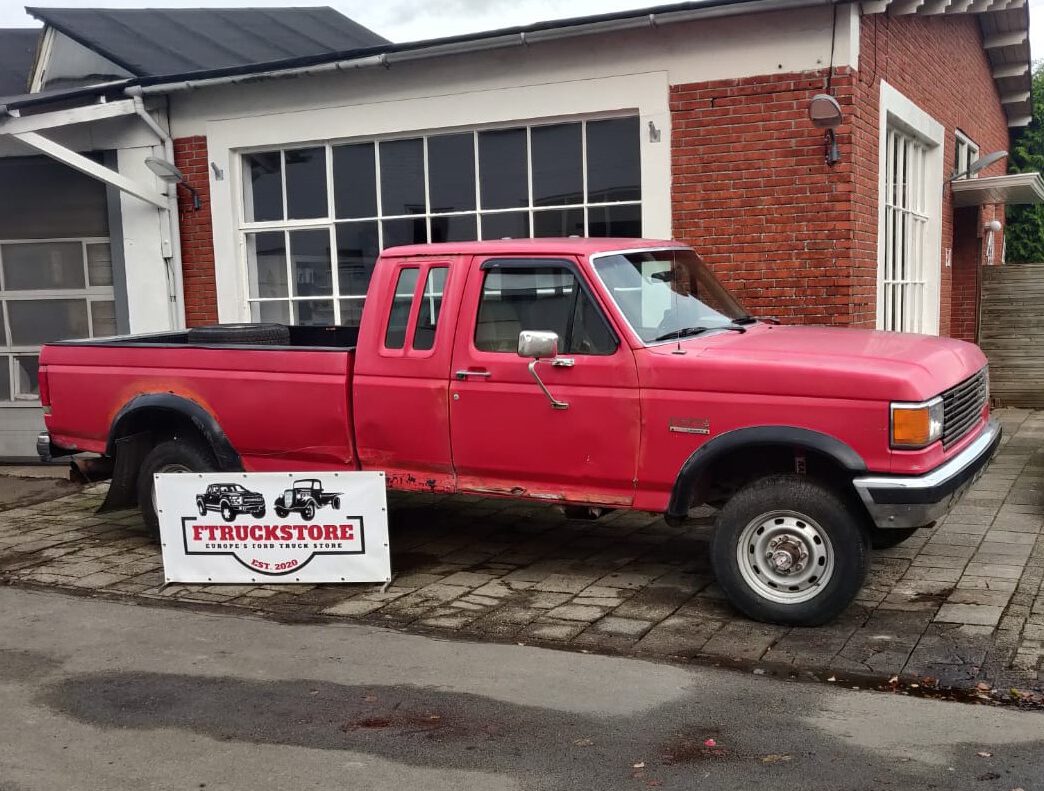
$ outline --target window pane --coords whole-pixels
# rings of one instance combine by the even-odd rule
[[[641,207],[637,205],[613,206],[593,207],[589,208],[589,230],[588,235],[592,237],[623,237],[640,238],[642,234]]]
[[[110,245],[99,243],[86,245],[89,285],[94,286],[113,286],[112,263]]]
[[[425,219],[400,219],[383,222],[383,249],[396,246],[423,243],[427,242]]]
[[[10,359],[6,356],[0,356],[0,400],[6,401],[11,399],[10,378]]]
[[[289,302],[285,301],[273,301],[271,302],[257,302],[251,303],[251,321],[256,322],[269,323],[290,324]]]
[[[83,299],[57,299],[53,300],[12,300],[7,302],[8,315],[11,327],[12,344],[22,346],[33,346],[58,340],[88,337],[87,302]]]
[[[79,289],[84,287],[83,247],[79,242],[49,242],[25,244],[5,244],[0,247],[0,256],[3,260],[4,285],[7,290],[55,289]]]
[[[468,133],[433,137],[428,139],[429,193],[432,213],[470,210],[475,208],[475,184],[474,135]]]
[[[115,313],[113,301],[91,301],[90,308],[92,327],[92,337],[106,337],[116,335],[116,330]]]
[[[584,209],[568,209],[566,210],[542,210],[534,213],[534,237],[557,237],[584,236]]]
[[[433,348],[437,323],[442,303],[448,268],[440,267],[429,269],[423,293],[413,340],[413,348],[417,350],[428,350]]]
[[[341,295],[365,295],[379,251],[377,222],[355,222],[340,224],[336,226],[337,240],[338,272],[339,291]]]
[[[635,117],[630,118],[587,122],[587,152],[588,202],[639,200],[641,196],[639,120]]]
[[[423,142],[420,138],[380,143],[380,150],[382,215],[386,216],[425,213],[425,204]]]
[[[477,239],[477,220],[475,215],[456,215],[456,216],[431,217],[431,228],[432,242],[445,242],[472,241]]]
[[[385,339],[385,348],[398,349],[403,348],[410,310],[418,277],[418,268],[408,268],[400,271],[392,303]]]
[[[285,240],[284,232],[279,231],[247,234],[247,248],[249,292],[251,298],[262,297],[288,297]]]
[[[287,189],[287,211],[289,219],[301,219],[328,216],[328,211],[325,150],[322,146],[313,148],[286,150],[285,155],[285,162]]]
[[[19,355],[14,358],[15,362],[17,379],[16,392],[20,395],[31,395],[38,396],[39,392],[38,381],[38,375],[39,359],[37,355]]]
[[[342,299],[340,303],[341,318],[339,323],[343,326],[359,327],[361,323],[362,311],[364,301],[360,299],[356,300],[352,300]]]
[[[333,176],[336,217],[341,218],[377,217],[375,151],[373,143],[338,146],[333,147]]]
[[[575,204],[583,202],[583,186],[581,124],[576,123],[531,128],[532,150],[533,202],[535,206],[548,205]]]
[[[332,273],[330,253],[330,233],[324,229],[320,230],[290,231],[291,259],[294,296],[307,296],[332,295]]]
[[[529,228],[529,212],[510,212],[508,213],[482,214],[482,235],[485,240],[508,238],[526,238],[530,237]]]
[[[333,302],[332,300],[305,300],[294,302],[296,318],[295,325],[324,325],[329,326],[335,324]]]
[[[510,208],[529,205],[528,188],[526,133],[524,129],[514,129],[483,132],[479,133],[480,174],[482,207],[488,209]]]
[[[266,221],[283,219],[282,192],[282,180],[280,162],[280,152],[249,153],[243,157],[245,178],[244,193],[245,216],[247,221]]]

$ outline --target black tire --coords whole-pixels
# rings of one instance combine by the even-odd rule
[[[201,499],[197,499],[197,508],[200,516],[206,516],[207,510],[205,503]]]
[[[885,529],[873,527],[870,531],[870,535],[871,547],[876,550],[888,549],[899,545],[911,537],[919,530],[932,527],[934,523],[923,527],[909,528],[889,528]]]
[[[270,323],[256,323],[254,324],[224,324],[196,327],[188,330],[187,339],[190,344],[227,344],[250,345],[268,345],[285,346],[290,345],[290,331],[285,325]]]
[[[278,518],[285,518],[288,514],[288,510],[279,506],[276,506],[274,510]]]
[[[264,507],[261,507],[256,509],[251,512],[252,517],[256,519],[260,519],[265,516],[266,510]]]
[[[227,503],[222,503],[220,507],[221,518],[226,522],[233,522],[237,515],[235,510]]]
[[[732,605],[746,616],[758,621],[795,626],[817,626],[830,621],[850,605],[863,584],[869,565],[869,537],[859,511],[829,486],[804,476],[792,475],[774,475],[750,483],[732,496],[719,514],[711,548],[711,560],[718,582]],[[745,530],[762,518],[772,518],[779,511],[791,512],[789,518],[804,519],[818,526],[829,542],[819,541],[816,549],[833,554],[833,572],[817,594],[805,601],[791,603],[775,601],[763,594],[744,578],[737,555],[738,545]],[[809,579],[808,590],[817,587],[813,579]],[[759,529],[749,540],[758,541]],[[755,551],[752,542],[747,551]],[[781,595],[790,595],[780,587]]]
[[[159,537],[158,517],[155,510],[153,499],[154,475],[171,467],[180,467],[187,471],[196,472],[207,472],[216,470],[217,466],[212,454],[202,443],[189,439],[166,440],[157,445],[146,455],[139,472],[137,484],[137,500],[148,532],[155,537]]]
[[[339,497],[335,497],[332,501],[332,506],[334,510],[340,510],[341,506],[341,502]]]
[[[316,511],[314,503],[310,502],[304,506],[302,511],[302,515],[304,519],[309,521],[313,519]]]

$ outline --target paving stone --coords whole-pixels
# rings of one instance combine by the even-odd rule
[[[965,570],[965,575],[970,576],[991,577],[1005,579],[1018,580],[1022,572],[1022,566],[1009,564],[990,564],[970,562]]]
[[[561,620],[592,622],[603,616],[607,610],[604,608],[592,606],[568,604],[553,609],[548,613],[548,617]]]
[[[775,626],[744,621],[732,621],[717,631],[703,647],[701,653],[711,656],[725,657],[735,660],[755,661],[761,658],[787,631],[784,627]]]
[[[594,577],[565,574],[551,574],[533,586],[533,590],[542,591],[576,594],[588,587],[594,582]]]
[[[947,603],[941,607],[935,617],[935,621],[992,626],[997,625],[1004,611],[1004,606],[972,604]]]
[[[543,621],[530,624],[520,635],[542,641],[566,642],[577,636],[586,627],[586,623],[574,622],[558,622]]]
[[[324,615],[334,616],[357,617],[364,616],[381,608],[386,603],[379,601],[372,601],[359,598],[352,598],[329,607],[321,611]]]
[[[652,628],[655,622],[621,617],[607,616],[597,621],[592,628],[601,631],[635,638],[639,638]]]
[[[965,604],[988,605],[1006,607],[1013,593],[1002,591],[962,588],[957,588],[946,599],[947,603],[958,604]]]

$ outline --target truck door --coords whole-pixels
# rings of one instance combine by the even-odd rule
[[[633,502],[640,431],[640,418],[636,366],[630,349],[621,341],[588,285],[577,261],[565,258],[489,258],[474,260],[469,269],[454,346],[450,392],[450,430],[458,489],[472,492],[507,494],[550,500],[621,506]],[[544,359],[534,368],[553,398],[569,406],[556,408],[531,374],[528,360],[517,355],[518,336],[521,330],[555,331],[559,337],[560,365]]]
[[[459,288],[453,279],[467,276],[460,259],[389,258],[384,262],[391,287],[379,292],[379,297],[365,307],[377,319],[363,323],[358,345],[368,352],[357,356],[351,389],[353,416],[359,457],[362,468],[385,470],[391,488],[433,491],[453,491],[455,487],[450,446],[448,402],[448,383]]]

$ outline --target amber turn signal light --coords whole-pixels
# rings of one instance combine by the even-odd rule
[[[891,444],[892,448],[913,449],[923,448],[938,440],[942,436],[943,412],[941,397],[922,403],[892,403],[891,408]]]

